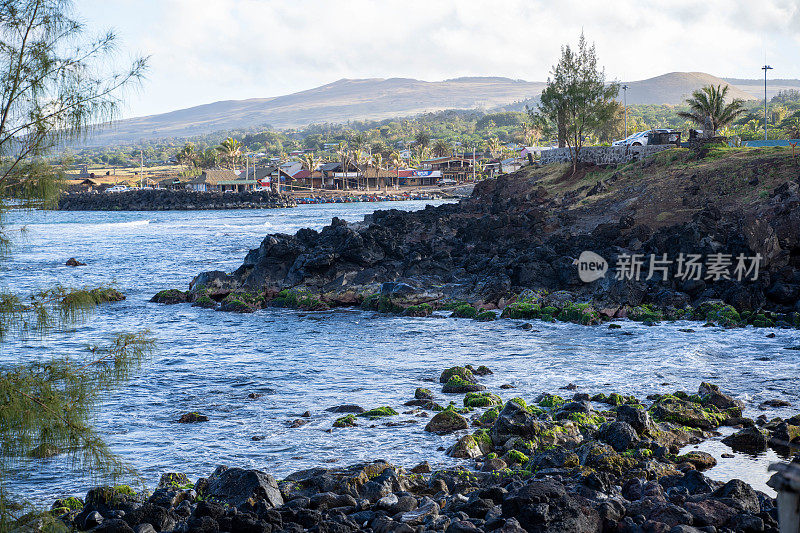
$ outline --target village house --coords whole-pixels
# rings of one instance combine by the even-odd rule
[[[205,170],[198,176],[186,183],[186,188],[192,190],[203,192],[220,192],[231,191],[242,192],[254,189],[258,185],[255,179],[249,179],[245,176],[241,176],[232,170],[218,169],[213,170]]]
[[[356,188],[358,180],[361,175],[360,169],[355,165],[351,163],[347,163],[347,168],[343,170],[341,162],[332,162],[323,164],[320,170],[323,176],[324,182],[324,187],[334,189]]]
[[[420,184],[434,185],[441,180],[460,182],[465,181],[472,177],[472,160],[456,156],[446,156],[422,161],[422,170],[437,172],[440,174],[420,175],[420,178],[424,181],[427,177],[427,183]]]

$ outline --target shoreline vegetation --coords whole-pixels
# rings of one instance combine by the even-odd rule
[[[443,531],[447,532],[492,531],[519,533],[528,531],[587,532],[656,531],[686,533],[701,531],[777,531],[777,501],[738,479],[720,483],[701,473],[717,465],[717,459],[704,451],[682,450],[716,436],[723,425],[734,429],[722,442],[737,452],[757,453],[770,448],[789,457],[791,443],[800,441],[800,414],[785,420],[761,414],[756,420],[743,416],[744,403],[722,392],[715,384],[701,383],[696,393],[650,394],[645,400],[612,392],[589,395],[568,384],[555,394],[544,393],[533,399],[513,397],[504,402],[498,395],[514,387],[501,385],[495,394],[479,382],[481,377],[495,372],[484,366],[465,365],[447,368],[436,378],[441,394],[419,386],[402,406],[381,406],[367,410],[359,405],[342,405],[303,415],[335,418],[330,433],[358,431],[361,426],[390,428],[395,423],[425,423],[424,432],[450,437],[446,455],[463,461],[458,466],[435,468],[426,460],[409,469],[380,460],[340,467],[322,466],[293,473],[278,481],[264,471],[219,466],[209,477],[192,480],[182,473],[164,473],[154,491],[136,490],[126,485],[91,488],[84,499],[72,497],[56,500],[48,516],[85,531],[299,531],[327,525],[325,531]],[[198,417],[191,422],[208,422],[208,417]]]

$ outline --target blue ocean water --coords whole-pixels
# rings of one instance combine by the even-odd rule
[[[438,448],[450,446],[457,437],[431,435],[422,430],[427,420],[411,413],[351,428],[330,430],[336,415],[324,409],[351,402],[367,408],[388,405],[403,413],[417,386],[425,386],[437,392],[437,402],[461,401],[461,396],[440,394],[437,379],[442,369],[457,364],[485,364],[495,372],[481,381],[505,399],[518,396],[529,400],[574,382],[580,392],[617,392],[642,396],[653,392],[696,391],[700,381],[711,381],[748,403],[748,416],[761,414],[755,406],[767,399],[782,398],[800,407],[800,392],[796,385],[800,362],[797,351],[786,349],[800,343],[800,334],[794,330],[696,328],[694,333],[679,332],[686,322],[649,327],[624,321],[622,330],[536,322],[530,332],[518,328],[520,321],[506,320],[488,323],[442,317],[406,318],[353,310],[306,313],[273,308],[246,315],[218,312],[184,305],[166,306],[147,302],[157,290],[186,287],[193,276],[204,270],[234,270],[267,233],[292,233],[303,227],[319,229],[336,216],[355,223],[377,208],[414,210],[439,201],[412,201],[381,204],[340,204],[308,205],[286,210],[170,212],[63,212],[13,211],[7,220],[16,243],[11,258],[0,263],[0,289],[23,293],[59,283],[75,287],[113,283],[128,296],[123,303],[105,305],[73,331],[38,339],[15,339],[0,345],[0,362],[7,363],[42,357],[83,354],[89,344],[102,344],[115,333],[149,329],[159,341],[159,349],[125,387],[113,392],[97,414],[96,424],[111,445],[152,486],[163,472],[181,471],[193,478],[209,475],[218,464],[257,467],[280,477],[306,467],[381,458],[409,467],[424,459],[434,464],[458,464]],[[77,475],[62,457],[18,464],[10,488],[45,503],[62,494],[82,494],[96,481]],[[766,467],[775,455],[720,457],[729,450],[716,439],[703,445],[721,463],[708,474],[719,479],[742,478],[765,491]],[[211,417],[206,424],[179,424],[175,421],[186,411],[199,411]],[[768,416],[794,414],[800,408],[766,410]],[[86,267],[72,268],[63,265],[70,256],[87,263]],[[306,425],[291,427],[305,410],[312,413]],[[251,392],[263,394],[258,400],[247,399]],[[507,382],[517,389],[499,390]]]

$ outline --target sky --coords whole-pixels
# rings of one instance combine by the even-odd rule
[[[139,89],[127,95],[124,118],[160,113],[222,100],[273,97],[308,89],[344,78],[379,78],[402,77],[434,81],[464,76],[498,76],[544,82],[564,43],[576,43],[581,30],[594,43],[609,80],[632,81],[676,71],[700,71],[723,77],[760,78],[765,60],[772,65],[771,78],[800,78],[800,0],[672,0],[668,2],[633,0],[580,1],[574,0],[74,0],[75,14],[92,34],[113,28],[119,39],[118,63],[138,55],[150,56],[147,78]]]

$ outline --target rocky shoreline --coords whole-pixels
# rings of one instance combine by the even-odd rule
[[[257,209],[295,207],[296,203],[288,196],[267,191],[228,193],[211,193],[182,190],[144,189],[110,193],[79,193],[65,194],[60,197],[58,209],[65,211],[146,211],[185,210]]]
[[[394,418],[413,417],[427,420],[424,431],[453,436],[447,454],[464,462],[460,467],[432,468],[426,460],[409,470],[380,460],[343,467],[321,467],[295,472],[278,481],[266,472],[221,466],[208,477],[192,481],[180,473],[165,473],[153,492],[135,490],[127,486],[93,488],[84,499],[66,498],[56,501],[49,514],[71,527],[98,532],[211,531],[297,532],[302,531],[441,532],[452,533],[488,531],[507,533],[542,532],[778,532],[776,500],[736,478],[724,483],[707,478],[702,472],[716,465],[716,458],[699,450],[678,455],[683,446],[713,437],[721,425],[737,428],[724,442],[734,449],[755,453],[771,447],[788,457],[790,443],[800,442],[800,414],[786,420],[761,416],[754,420],[743,416],[744,403],[703,382],[694,395],[682,391],[640,399],[614,393],[561,395],[544,393],[530,402],[516,397],[504,402],[480,383],[480,376],[493,372],[489,368],[468,366],[446,368],[438,378],[444,397],[460,399],[445,406],[435,401],[440,394],[419,387],[401,408],[385,406],[367,410],[351,404],[329,409],[337,417],[330,432],[355,431],[363,424],[391,426]]]
[[[304,229],[293,235],[268,235],[257,249],[252,249],[236,272],[202,272],[190,283],[189,292],[182,300],[233,311],[247,311],[270,305],[309,308],[361,305],[385,311],[431,314],[416,307],[427,303],[433,310],[467,303],[484,318],[492,319],[485,311],[510,309],[505,315],[520,318],[554,318],[590,324],[624,316],[654,323],[664,319],[687,318],[726,325],[800,326],[800,188],[796,181],[787,181],[745,204],[727,197],[703,197],[702,176],[678,177],[691,185],[684,189],[679,215],[665,198],[662,213],[647,202],[649,184],[638,177],[648,163],[631,163],[627,174],[599,169],[610,176],[596,186],[556,192],[542,187],[544,169],[523,171],[478,183],[470,199],[413,212],[393,210],[377,211],[358,224],[336,219],[320,231]],[[589,251],[608,261],[606,273],[597,280],[582,282],[578,268],[583,253]],[[734,263],[738,257],[759,259],[758,270],[737,278]],[[706,272],[690,277],[679,258],[704,257]],[[619,266],[633,257],[643,261],[635,276],[626,276]],[[648,272],[648,262],[671,258],[663,272]],[[730,262],[720,275],[713,275],[713,258]],[[601,193],[620,186],[620,192],[611,199]]]

